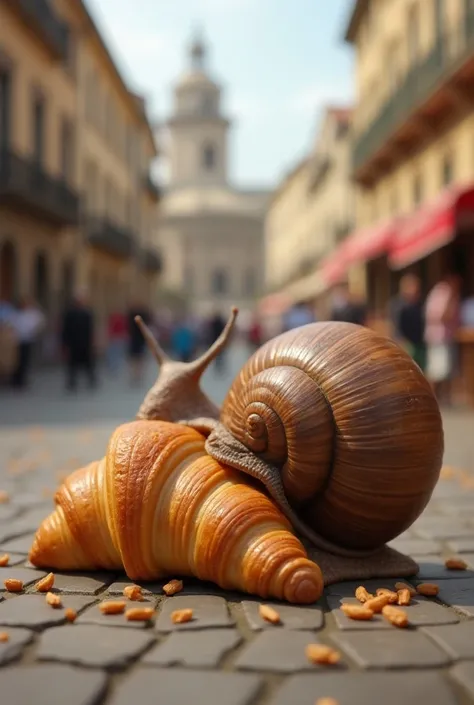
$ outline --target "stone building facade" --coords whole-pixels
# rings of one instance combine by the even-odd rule
[[[273,195],[266,218],[265,227],[266,274],[265,279],[267,292],[284,293],[285,305],[299,301],[313,302],[321,314],[324,307],[324,293],[328,286],[321,271],[323,261],[345,237],[351,229],[354,215],[354,192],[351,181],[351,149],[350,132],[352,110],[345,106],[328,106],[323,112],[320,129],[316,133],[312,149],[287,176]]]
[[[465,295],[474,294],[474,251],[472,233],[474,218],[474,192],[474,3],[469,0],[388,0],[381,2],[357,0],[353,5],[345,39],[355,48],[356,105],[354,118],[353,169],[356,186],[356,227],[375,241],[378,229],[389,223],[393,224],[392,235],[367,257],[363,247],[350,263],[349,273],[355,286],[365,292],[380,318],[386,316],[387,302],[396,289],[399,276],[408,269],[420,275],[425,293],[447,269],[457,271],[464,280]],[[438,213],[451,225],[440,230],[435,221]]]
[[[158,229],[163,258],[162,286],[166,291],[182,293],[187,310],[193,315],[205,317],[216,312],[226,315],[231,305],[237,305],[243,311],[250,311],[263,288],[263,222],[268,193],[264,191],[244,191],[233,188],[229,178],[229,155],[228,151],[230,120],[223,114],[221,105],[222,91],[219,85],[211,79],[206,69],[206,47],[201,39],[195,39],[190,46],[190,69],[180,77],[174,89],[174,104],[173,113],[168,122],[170,179],[161,203]]]
[[[46,311],[50,327],[56,327],[61,309],[76,287],[87,289],[97,315],[99,332],[103,331],[107,314],[125,307],[132,295],[150,303],[154,300],[160,264],[155,235],[156,210],[160,192],[150,178],[150,165],[158,152],[142,99],[131,92],[121,77],[92,18],[81,0],[66,0],[18,2],[12,0],[0,4],[0,299],[11,299],[32,295]]]

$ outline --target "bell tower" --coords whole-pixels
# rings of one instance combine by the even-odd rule
[[[179,79],[174,88],[173,112],[168,124],[170,143],[170,188],[176,188],[194,186],[226,186],[228,181],[228,134],[230,123],[221,112],[221,103],[222,91],[219,85],[211,79],[207,71],[207,46],[201,34],[196,32],[190,43],[188,50],[188,69]]]

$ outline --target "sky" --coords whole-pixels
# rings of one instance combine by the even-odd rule
[[[147,97],[151,120],[162,126],[170,115],[173,83],[189,64],[187,48],[194,31],[199,27],[209,47],[207,63],[209,74],[224,87],[223,108],[233,121],[230,139],[230,178],[238,187],[273,188],[310,148],[317,129],[322,107],[327,103],[350,104],[353,98],[353,51],[342,39],[353,0],[133,0],[86,0],[124,77],[131,88]],[[162,173],[166,176],[166,153]]]

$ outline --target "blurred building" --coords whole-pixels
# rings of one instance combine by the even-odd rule
[[[131,92],[122,78],[92,18],[82,0],[10,0],[0,3],[0,299],[11,299],[27,294],[33,295],[47,311],[50,322],[56,322],[61,309],[76,287],[87,288],[101,323],[110,311],[125,306],[131,295],[153,300],[161,259],[156,248],[154,231],[159,193],[150,176],[150,165],[157,152],[143,100]]]
[[[333,255],[355,287],[366,293],[372,306],[382,318],[386,314],[386,305],[401,273],[410,269],[421,276],[425,293],[447,269],[462,274],[465,296],[474,292],[474,2],[453,0],[416,1],[412,0],[392,0],[385,2],[358,0],[354,4],[345,38],[355,47],[357,103],[354,118],[353,168],[357,187],[356,212],[357,230]]]
[[[229,180],[229,135],[230,121],[222,112],[221,103],[222,91],[219,85],[211,79],[206,69],[206,45],[197,37],[190,46],[190,69],[180,77],[174,89],[174,111],[168,122],[170,182],[164,194],[160,210],[159,232],[164,261],[163,286],[169,291],[184,292],[190,313],[200,316],[206,316],[218,310],[227,315],[230,306],[236,304],[244,311],[252,308],[263,284],[263,222],[268,193],[263,191],[244,191],[233,188]]]
[[[313,149],[288,175],[274,194],[267,213],[265,227],[266,260],[265,275],[266,288],[270,293],[267,302],[280,301],[284,307],[292,302],[305,301],[317,306],[320,315],[325,315],[327,303],[324,293],[330,284],[324,264],[325,260],[352,228],[354,201],[351,179],[351,152],[350,131],[352,111],[349,107],[330,107],[325,108],[320,128],[316,134]]]

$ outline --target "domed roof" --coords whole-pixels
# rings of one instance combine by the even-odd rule
[[[176,85],[176,89],[179,90],[204,86],[211,88],[211,87],[217,90],[217,86],[203,70],[190,70],[182,75],[178,80]]]
[[[182,90],[200,87],[212,88],[216,90],[220,90],[217,85],[207,74],[205,70],[205,66],[207,51],[207,47],[201,33],[196,33],[189,45],[188,53],[191,67],[178,80],[176,86],[177,91]]]

